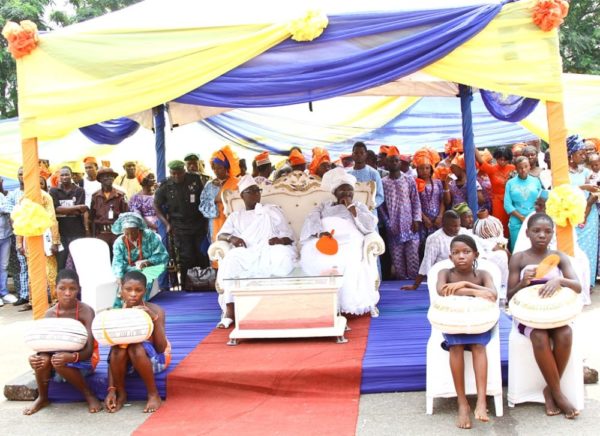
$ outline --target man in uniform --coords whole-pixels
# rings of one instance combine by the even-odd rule
[[[206,237],[207,229],[206,220],[199,210],[200,195],[204,186],[198,175],[185,171],[185,162],[176,160],[169,162],[170,177],[156,190],[154,198],[154,207],[158,217],[164,224],[168,233],[172,234],[174,244],[179,253],[180,272],[184,286],[188,269],[199,266],[208,267],[208,257],[200,252],[200,246]]]

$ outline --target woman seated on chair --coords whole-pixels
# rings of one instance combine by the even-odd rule
[[[302,270],[311,275],[319,275],[335,269],[343,274],[344,278],[339,294],[339,305],[341,312],[358,315],[369,313],[374,317],[378,314],[376,306],[379,299],[379,293],[375,286],[377,271],[363,262],[363,244],[365,235],[377,231],[377,217],[363,204],[353,200],[356,178],[341,168],[335,168],[324,174],[321,186],[334,194],[336,201],[326,201],[312,210],[307,216],[301,231],[300,240],[302,244],[301,259]],[[319,238],[333,235],[339,245],[337,253],[323,254],[317,245]]]
[[[142,216],[134,212],[121,213],[117,220],[112,226],[112,233],[120,235],[116,240],[113,246],[113,250],[112,271],[119,283],[127,272],[136,270],[141,271],[145,268],[157,265],[162,265],[166,268],[169,258],[168,254],[158,234],[147,228],[146,222]],[[148,280],[147,291],[143,299],[147,302],[153,285],[153,280]],[[114,306],[117,307],[122,307],[122,299],[117,295]]]
[[[560,258],[560,263],[544,277],[545,283],[540,290],[540,297],[549,297],[562,287],[569,287],[577,293],[581,293],[581,286],[567,256],[563,253],[548,249],[554,230],[554,224],[551,218],[544,213],[536,213],[529,218],[526,234],[531,242],[531,247],[524,251],[516,253],[512,256],[509,265],[508,300],[512,298],[518,291],[530,285],[535,276],[538,264],[550,254],[557,254]],[[518,323],[517,327],[519,332],[531,340],[536,361],[547,384],[543,391],[545,402],[546,414],[550,416],[564,413],[567,418],[571,419],[579,414],[563,393],[560,386],[560,380],[570,357],[572,342],[572,331],[570,325],[552,329],[534,329]]]
[[[444,334],[445,340],[441,348],[448,349],[450,356],[450,366],[457,396],[458,408],[458,414],[457,427],[466,429],[471,428],[470,413],[470,407],[465,394],[464,365],[464,350],[470,350],[472,354],[477,393],[477,401],[474,414],[476,419],[484,422],[488,421],[486,397],[487,377],[487,356],[485,347],[491,338],[491,330],[478,334]],[[437,291],[440,296],[470,296],[483,298],[496,302],[497,294],[490,272],[477,269],[477,259],[479,255],[475,241],[470,235],[458,235],[452,241],[450,247],[450,259],[455,266],[450,269],[443,269],[438,273]]]

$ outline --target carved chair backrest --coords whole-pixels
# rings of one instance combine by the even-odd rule
[[[319,178],[296,171],[278,179],[271,185],[261,184],[261,200],[262,204],[274,204],[280,206],[294,231],[297,240],[304,223],[304,219],[311,210],[322,202],[336,199],[329,191],[321,189],[321,182]],[[374,209],[374,202],[376,186],[374,182],[358,182],[355,188],[354,200],[367,205],[370,209]],[[241,210],[245,207],[238,191],[226,190],[223,194],[223,203],[226,216],[234,210]]]

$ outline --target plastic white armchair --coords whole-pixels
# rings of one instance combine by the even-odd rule
[[[426,369],[426,414],[433,414],[433,408],[434,398],[446,398],[457,397],[450,368],[448,352],[441,348],[441,344],[444,340],[442,332],[433,327],[427,346]],[[503,410],[501,364],[499,331],[498,324],[493,328],[490,341],[486,347],[488,364],[487,387],[487,395],[494,397],[495,410],[498,417],[503,415]],[[448,259],[437,263],[429,270],[427,283],[431,302],[440,297],[437,292],[437,280],[440,269],[453,268],[452,262]],[[465,390],[467,395],[477,394],[476,388],[472,357],[470,352],[465,352]],[[497,291],[500,289],[501,279],[500,271],[496,265],[484,259],[478,259],[478,269],[485,270],[490,273]]]
[[[95,238],[81,238],[74,241],[69,245],[69,249],[79,276],[81,288],[81,301],[92,307],[96,313],[101,310],[112,307],[114,303],[118,288],[117,282],[112,272],[111,265],[109,247],[105,241]]]
[[[527,402],[545,403],[543,393],[546,383],[537,364],[533,352],[532,344],[529,338],[520,333],[514,323],[509,336],[508,350],[509,354],[508,390],[507,397],[509,407],[513,407],[517,404]],[[576,332],[576,323],[573,323],[572,348],[570,358],[561,379],[561,390],[577,410],[584,410],[584,386],[583,359]]]

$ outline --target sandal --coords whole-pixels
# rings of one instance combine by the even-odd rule
[[[219,323],[217,324],[216,328],[221,329],[228,329],[234,322],[233,318],[223,317]]]

